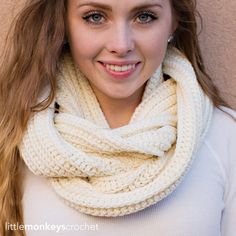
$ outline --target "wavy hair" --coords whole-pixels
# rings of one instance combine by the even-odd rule
[[[66,10],[67,0],[32,0],[27,2],[25,7],[12,23],[12,30],[7,37],[4,55],[0,69],[0,175],[0,235],[4,236],[7,235],[21,236],[25,235],[25,231],[17,231],[7,230],[5,227],[6,222],[14,224],[18,223],[23,225],[22,194],[22,183],[23,178],[22,173],[23,162],[20,156],[18,148],[30,117],[35,113],[47,108],[54,99],[56,86],[56,74],[59,69],[59,60],[64,48]],[[170,0],[174,12],[178,20],[179,24],[171,43],[185,54],[192,64],[195,70],[199,83],[208,97],[211,99],[215,106],[225,105],[211,79],[207,74],[205,70],[200,50],[198,41],[196,17],[197,13],[195,0]],[[50,84],[51,90],[49,96],[42,102],[37,105],[37,99],[40,93],[46,84]]]

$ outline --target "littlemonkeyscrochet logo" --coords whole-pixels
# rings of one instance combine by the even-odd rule
[[[54,231],[58,233],[62,231],[99,231],[98,224],[90,224],[90,225],[86,223],[78,225],[60,224],[62,225],[54,224],[49,224],[46,222],[43,224],[20,224],[17,222],[16,224],[12,224],[8,222],[5,223],[5,228],[8,232],[9,230],[14,231],[24,231],[22,230],[29,231]]]

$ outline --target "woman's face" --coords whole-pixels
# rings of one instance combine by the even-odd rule
[[[174,19],[169,1],[165,0],[68,0],[67,13],[67,33],[73,58],[75,62],[88,79],[96,95],[107,99],[124,99],[139,95],[136,93],[141,93],[146,82],[151,76],[161,63],[164,57],[167,45],[167,40],[176,28],[177,24]]]

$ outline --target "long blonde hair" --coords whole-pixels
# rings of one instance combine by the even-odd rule
[[[13,23],[12,30],[7,39],[6,48],[3,62],[0,68],[0,173],[0,235],[13,235],[20,236],[25,235],[25,231],[6,231],[5,226],[6,222],[14,224],[18,223],[23,225],[22,194],[22,188],[21,183],[22,177],[21,173],[23,162],[19,154],[18,146],[21,141],[29,119],[34,113],[47,108],[54,98],[56,85],[56,73],[58,69],[59,58],[63,51],[64,47],[65,30],[66,0],[31,0],[21,12]],[[196,11],[196,2],[193,0],[170,0],[173,9],[179,21],[179,25],[175,33],[174,40],[171,42],[186,55],[194,67],[200,85],[213,102],[215,106],[225,105],[211,79],[205,71],[199,47],[197,35],[197,26],[195,17]],[[49,97],[41,103],[37,105],[37,99],[41,90],[48,82],[52,88]]]

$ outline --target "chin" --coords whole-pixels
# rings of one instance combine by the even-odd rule
[[[112,92],[111,90],[108,94],[107,92],[107,96],[111,98],[112,99],[127,99],[131,97],[136,93],[133,92],[127,93],[127,90],[125,93],[124,90],[120,91],[119,92],[117,91],[113,93]]]

